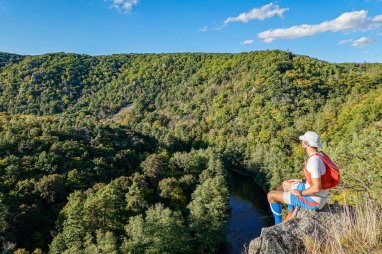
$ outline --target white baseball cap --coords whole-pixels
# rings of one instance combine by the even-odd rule
[[[307,142],[309,146],[319,148],[323,147],[320,141],[320,135],[315,132],[311,131],[307,131],[304,135],[299,137],[300,140]]]

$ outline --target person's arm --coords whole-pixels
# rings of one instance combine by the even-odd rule
[[[312,186],[309,187],[309,188],[302,191],[302,195],[313,195],[317,193],[321,190],[321,178],[312,178]],[[293,194],[297,196],[299,196],[300,195],[298,191],[299,190],[293,190]]]
[[[306,164],[307,170],[311,175],[312,182],[312,186],[302,191],[302,195],[313,195],[317,193],[321,190],[321,173],[319,169],[321,167],[325,167],[325,166],[322,161],[319,157],[314,156],[309,159],[307,165]],[[300,194],[297,189],[297,191],[293,191],[292,194],[296,195],[300,195]]]
[[[277,190],[284,191],[288,191],[292,190],[292,187],[297,183],[301,182],[301,179],[287,179],[289,180],[285,180],[282,184]]]
[[[301,182],[303,180],[301,179],[289,179],[286,181],[293,183]]]

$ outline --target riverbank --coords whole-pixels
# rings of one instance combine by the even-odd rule
[[[254,180],[249,174],[242,173],[238,170],[230,170],[229,173],[228,183],[230,188],[230,197],[229,201],[230,211],[230,217],[226,227],[227,243],[223,246],[219,252],[219,254],[241,254],[249,245],[250,241],[259,236],[261,232],[262,228],[272,226],[273,222],[266,198],[266,194],[263,190]]]

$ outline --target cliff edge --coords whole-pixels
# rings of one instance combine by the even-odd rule
[[[349,220],[345,220],[343,216],[349,216],[349,208],[336,204],[326,205],[319,211],[308,210],[299,207],[295,210],[293,218],[281,224],[262,229],[260,236],[249,243],[248,254],[265,254],[302,253],[306,251],[304,243],[307,239],[324,239],[326,234],[327,229],[331,227],[331,225],[336,224],[336,228],[345,229]]]

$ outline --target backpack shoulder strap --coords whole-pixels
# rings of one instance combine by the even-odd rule
[[[330,158],[323,152],[321,152],[322,154],[317,153],[318,157],[321,158],[325,165],[326,164],[330,164]]]

